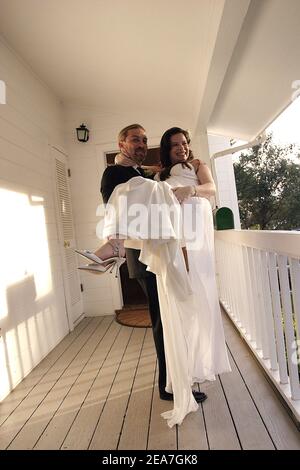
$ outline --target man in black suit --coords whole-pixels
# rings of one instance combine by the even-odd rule
[[[133,124],[121,130],[118,137],[118,142],[121,153],[117,158],[117,164],[106,168],[103,174],[101,182],[101,192],[104,203],[106,203],[117,185],[126,182],[132,178],[138,176],[146,177],[140,166],[143,162],[146,156],[147,150],[147,138],[145,129],[140,124]],[[151,321],[154,340],[158,361],[159,371],[159,378],[158,382],[160,398],[164,400],[173,400],[173,395],[165,391],[166,381],[166,367],[163,336],[163,330],[161,320],[157,287],[156,280],[156,276],[152,273],[146,270],[146,266],[138,260],[140,251],[126,248],[126,257],[129,276],[138,280],[148,298]],[[203,393],[194,391],[194,395],[197,402],[203,401],[207,396]]]

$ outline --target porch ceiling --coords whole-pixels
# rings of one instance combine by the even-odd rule
[[[240,34],[208,124],[209,132],[247,140],[251,140],[266,128],[291,102],[296,90],[292,88],[292,83],[296,80],[300,80],[300,62],[299,58],[300,32],[299,24],[300,18],[300,0],[252,0],[243,24]]]
[[[93,107],[100,107],[103,112],[123,114],[130,110],[132,114],[140,110],[155,114],[162,113],[174,116],[189,117],[189,126],[196,120],[222,11],[224,0],[189,0],[184,7],[181,0],[112,0],[0,0],[0,30],[6,40],[65,104]]]
[[[65,105],[100,108],[102,112],[122,114],[147,113],[153,120],[157,115],[169,117],[171,122],[183,122],[196,133],[208,132],[249,140],[260,132],[291,102],[293,93],[292,82],[300,79],[299,45],[300,41],[300,1],[294,0],[189,0],[183,8],[181,0],[42,0],[0,0],[0,32],[5,40],[56,94]]]

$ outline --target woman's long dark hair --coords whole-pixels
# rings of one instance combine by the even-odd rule
[[[160,180],[163,181],[167,179],[170,175],[171,168],[175,165],[179,163],[186,167],[190,168],[187,162],[191,161],[194,158],[191,150],[190,150],[188,158],[185,162],[172,163],[170,158],[171,144],[171,138],[172,136],[180,133],[184,135],[186,139],[188,144],[190,144],[190,137],[188,131],[182,129],[178,127],[172,127],[166,131],[163,135],[161,139],[160,146],[160,158],[163,169],[160,174]]]

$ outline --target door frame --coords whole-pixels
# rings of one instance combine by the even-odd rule
[[[57,189],[55,157],[55,152],[61,153],[66,161],[66,168],[68,165],[68,155],[65,150],[57,146],[50,145],[51,158],[53,179],[54,197],[55,218],[56,222],[58,241],[63,284],[65,303],[66,316],[68,321],[69,331],[73,331],[75,326],[82,318],[84,314],[83,310],[83,306],[82,293],[80,292],[81,313],[78,318],[74,320],[73,316],[71,300],[71,295],[68,281],[67,276],[67,271],[68,273],[66,262],[64,248],[64,244],[63,229],[60,216],[60,210],[59,206]],[[69,188],[69,193],[71,205],[72,208],[72,205],[70,187]],[[74,225],[73,228],[74,231]]]

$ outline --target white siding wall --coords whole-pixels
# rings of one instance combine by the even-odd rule
[[[56,217],[54,207],[54,185],[50,146],[63,146],[63,128],[62,107],[58,100],[4,42],[0,38],[0,79],[6,82],[7,104],[0,104],[0,212],[1,216],[0,255],[0,326],[1,330],[0,347],[0,400],[68,333],[57,232]],[[32,196],[40,198],[40,202],[32,203]]]

